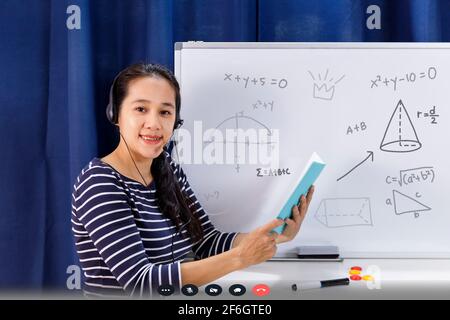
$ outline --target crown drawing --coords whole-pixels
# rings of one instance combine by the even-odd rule
[[[334,96],[335,88],[336,84],[340,82],[346,75],[342,75],[338,80],[333,82],[334,78],[332,77],[328,79],[329,70],[327,68],[325,75],[323,76],[319,73],[316,78],[311,71],[308,71],[314,82],[313,87],[313,98],[327,100],[332,100]]]
[[[329,87],[328,88],[327,84],[323,84],[319,86],[317,83],[314,83],[314,87],[313,94],[314,98],[322,99],[327,100],[332,100],[333,96],[334,96],[335,86],[333,85]]]

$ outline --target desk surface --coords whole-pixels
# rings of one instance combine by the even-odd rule
[[[228,274],[228,275],[214,282],[223,287],[223,293],[217,298],[224,299],[371,299],[450,299],[450,259],[440,259],[436,260],[424,259],[346,259],[341,262],[313,262],[291,261],[270,261]],[[303,281],[332,279],[349,277],[349,269],[354,266],[359,266],[363,269],[361,275],[371,275],[375,281],[351,281],[349,286],[343,286],[306,290],[301,292],[292,290],[292,284]],[[251,291],[252,286],[260,283],[267,284],[271,289],[271,293],[264,298],[254,296]],[[245,285],[247,289],[246,294],[238,298],[231,295],[227,290],[231,285],[237,283]],[[204,287],[200,287],[199,295],[203,298],[211,298],[204,293]]]
[[[197,300],[273,300],[342,299],[346,300],[363,299],[450,299],[450,259],[345,259],[339,262],[274,261],[270,261],[228,274],[214,282],[222,287],[222,294],[216,297],[210,297],[205,292],[205,286],[199,288],[198,294],[193,297],[178,295],[167,297],[154,297],[154,299]],[[349,285],[299,291],[292,291],[292,284],[304,281],[334,279],[348,277],[350,268],[354,266],[361,266],[363,275],[370,275],[374,277],[374,282],[358,281],[351,281]],[[83,297],[80,292],[73,293],[64,292],[48,293],[44,295],[40,292],[0,292],[0,299],[77,299]],[[252,287],[257,284],[265,284],[269,286],[271,291],[269,295],[264,297],[257,297],[252,292]],[[229,293],[229,287],[234,284],[243,284],[246,288],[246,293],[240,297],[235,297]]]

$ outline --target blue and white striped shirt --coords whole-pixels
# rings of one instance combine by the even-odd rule
[[[83,289],[87,296],[139,296],[150,297],[160,285],[173,285],[178,293],[182,283],[180,264],[192,250],[197,258],[205,258],[231,249],[236,233],[222,233],[215,229],[192,191],[181,167],[172,160],[167,152],[164,152],[181,187],[192,200],[195,211],[200,220],[204,233],[203,241],[192,244],[185,228],[178,233],[174,224],[160,211],[155,194],[156,190],[154,181],[147,187],[121,174],[98,158],[94,158],[82,171],[75,183],[72,198],[72,229],[78,254],[85,278]],[[172,262],[172,241],[174,260]]]

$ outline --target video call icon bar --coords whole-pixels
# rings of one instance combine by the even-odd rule
[[[260,297],[266,296],[270,294],[270,287],[265,284],[258,284],[253,286],[251,291],[255,296]],[[233,284],[228,289],[229,293],[234,296],[242,296],[247,293],[247,288],[242,284]],[[222,294],[223,290],[221,286],[213,283],[206,286],[205,291],[206,294],[213,297],[218,296]],[[193,296],[198,295],[199,289],[196,285],[190,284],[185,284],[181,289],[182,294],[186,296]],[[174,294],[175,290],[174,286],[170,285],[162,285],[158,287],[158,293],[163,296],[169,296]]]

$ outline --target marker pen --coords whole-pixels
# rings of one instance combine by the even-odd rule
[[[314,289],[327,287],[343,285],[349,285],[350,282],[348,278],[343,278],[339,279],[326,280],[318,281],[307,281],[301,282],[298,284],[293,284],[291,287],[293,291],[302,290]]]

